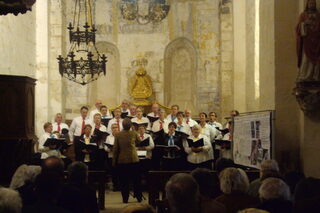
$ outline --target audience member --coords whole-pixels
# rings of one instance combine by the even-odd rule
[[[221,192],[219,186],[219,181],[217,176],[211,173],[210,174],[210,170],[203,168],[197,168],[191,172],[191,174],[198,184],[199,188],[200,196],[200,204],[201,212],[204,213],[208,213],[213,212],[218,213],[222,213],[226,212],[226,210],[224,206],[220,203],[214,200]]]
[[[311,213],[315,213],[319,212],[320,206],[320,179],[312,178],[310,177],[303,180],[297,184],[294,195],[294,213],[304,213],[306,212]]]
[[[235,165],[233,160],[231,159],[224,158],[220,158],[216,161],[215,165],[215,169],[218,173],[219,174],[226,168],[234,167]]]
[[[3,213],[20,213],[22,208],[22,201],[19,195],[19,193],[12,189],[6,188],[0,188],[0,212]]]
[[[55,156],[51,156],[47,158],[43,161],[41,168],[42,166],[42,173],[50,172],[48,173],[54,173],[58,174],[62,179],[64,176],[64,164],[63,160]]]
[[[247,208],[249,209],[245,209],[238,212],[239,213],[270,213],[267,211],[254,208]]]
[[[31,205],[35,203],[36,202],[35,185],[35,181],[36,177],[40,174],[41,170],[41,166],[29,166],[25,164],[23,164],[17,169],[13,176],[10,184],[10,188],[18,191],[22,200],[23,204],[23,206]]]
[[[144,204],[141,203],[137,204],[132,204],[127,206],[122,209],[121,213],[156,213],[156,212],[153,207],[147,204]]]
[[[251,182],[249,187],[248,194],[254,197],[259,197],[259,189],[261,185],[263,180],[270,177],[280,178],[282,176],[280,176],[278,163],[274,160],[264,160],[261,164],[260,174],[260,178],[257,179]]]
[[[284,180],[288,185],[290,189],[291,195],[291,200],[293,200],[293,198],[295,190],[296,187],[299,182],[305,179],[305,175],[301,172],[296,171],[292,171],[287,173],[284,175]]]
[[[247,176],[245,172],[241,169],[231,168],[226,168],[221,172],[219,177],[220,179],[220,187],[223,193],[224,194],[216,198],[216,202],[217,201],[223,204],[226,208],[228,213],[235,213],[239,210],[255,206],[260,202],[256,199],[246,194],[248,190],[249,185],[249,181]]]
[[[292,211],[292,203],[288,200],[290,200],[290,190],[287,184],[282,180],[278,178],[274,178],[272,177],[264,180],[261,185],[259,190],[259,194],[261,201],[261,203],[257,208],[269,211],[271,213],[291,213]]]
[[[59,198],[59,205],[65,209],[73,213],[99,213],[95,190],[90,188],[87,183],[88,179],[88,169],[87,165],[81,162],[73,162],[68,168],[68,175],[67,184],[63,188],[61,195]]]
[[[190,174],[179,173],[172,176],[167,183],[165,188],[166,192],[166,197],[167,197],[171,213],[195,213],[200,212],[199,199],[199,190],[197,182],[195,180]]]

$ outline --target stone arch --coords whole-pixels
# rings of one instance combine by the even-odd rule
[[[103,41],[95,43],[100,54],[105,54],[108,61],[106,65],[107,67],[106,76],[100,76],[97,81],[91,83],[88,87],[88,105],[93,106],[96,99],[101,99],[103,104],[107,105],[109,107],[113,107],[117,106],[120,102],[120,89],[121,81],[120,77],[121,73],[120,66],[120,55],[117,46],[109,42]]]
[[[191,41],[184,37],[180,37],[170,42],[167,46],[165,50],[164,59],[164,103],[169,106],[173,104],[177,104],[183,109],[187,108],[193,110],[191,111],[196,111],[197,107],[197,77],[196,73],[197,69],[197,53],[196,49]]]

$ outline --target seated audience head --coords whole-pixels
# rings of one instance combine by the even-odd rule
[[[102,101],[99,99],[97,99],[95,103],[95,105],[96,109],[100,110],[100,108],[102,105]]]
[[[225,194],[244,193],[248,191],[249,186],[249,182],[248,178],[246,174],[242,169],[232,168],[226,168],[221,172],[219,176],[220,184],[221,191]]]
[[[121,213],[156,213],[155,209],[151,206],[147,204],[144,204],[141,203],[137,204],[132,204],[127,206],[122,209]]]
[[[320,196],[320,179],[312,178],[313,177],[308,177],[298,183],[295,190],[294,197],[294,202],[295,200],[294,207],[295,213],[318,213],[320,208],[320,204],[319,200]]]
[[[171,114],[175,116],[176,116],[179,110],[179,106],[177,105],[172,105],[171,108]]]
[[[88,180],[88,169],[87,165],[81,162],[74,162],[68,166],[68,182],[72,184],[81,185],[86,184]]]
[[[0,188],[0,212],[3,213],[20,213],[22,208],[22,201],[18,192],[12,189],[6,188],[2,187],[4,188]]]
[[[209,115],[209,120],[212,122],[216,121],[217,117],[217,116],[216,112],[210,112]]]
[[[123,121],[122,126],[123,124],[123,129],[126,130],[130,130],[130,129],[132,125],[132,123],[130,119],[129,118],[125,118]]]
[[[106,116],[108,112],[108,110],[107,106],[103,105],[100,107],[100,111],[103,116]]]
[[[89,107],[83,106],[80,108],[80,112],[82,119],[86,119],[88,114],[89,109],[87,108]]]
[[[209,169],[201,168],[197,168],[191,172],[191,174],[196,181],[199,187],[199,191],[202,196],[213,198],[219,195],[220,191],[219,184],[219,180],[217,177],[217,176],[212,173],[211,173]]]
[[[52,133],[53,127],[51,122],[46,122],[43,127],[45,132],[50,133]]]
[[[270,177],[272,178],[268,178],[263,181],[262,184],[259,189],[259,196],[262,201],[277,200],[290,200],[290,190],[287,184],[282,180],[278,178],[274,178]]]
[[[15,189],[17,189],[28,183],[34,183],[36,178],[40,173],[41,171],[41,167],[39,166],[29,166],[25,164],[24,164],[20,166],[19,166],[15,172],[11,180],[10,187],[10,188]]]
[[[286,173],[284,177],[285,182],[287,183],[290,189],[291,194],[294,194],[296,186],[299,182],[305,179],[305,175],[301,172],[296,171],[293,171]]]
[[[43,171],[37,176],[35,184],[36,186],[36,191],[39,200],[53,203],[54,202],[56,201],[61,191],[63,182],[63,179],[60,174],[51,170],[52,171],[43,172]]]
[[[226,168],[235,167],[235,164],[233,160],[231,159],[224,158],[220,158],[216,161],[215,166],[216,170],[219,174],[221,172]]]
[[[59,158],[55,156],[51,156],[47,158],[43,161],[41,168],[42,166],[42,170],[41,173],[56,173],[62,176],[63,178],[64,168],[64,162]]]
[[[277,162],[274,160],[265,160],[261,162],[260,177],[262,179],[264,179],[268,177],[280,177],[279,171],[279,167]]]
[[[55,120],[54,118],[55,122],[60,123],[62,122],[63,117],[61,113],[57,113],[55,116]]]
[[[189,174],[181,173],[179,173],[172,176],[167,183],[165,188],[166,192],[166,197],[167,197],[171,212],[174,213],[183,213],[196,212],[198,211],[199,193],[198,185],[194,178]]]
[[[123,110],[127,110],[129,106],[129,101],[125,99],[125,100],[122,101],[121,107]]]
[[[238,212],[239,213],[269,213],[269,212],[264,210],[253,208],[247,208],[249,209],[245,209]]]
[[[201,130],[201,126],[197,124],[193,126],[192,129],[192,135],[197,138],[200,134]]]
[[[177,124],[174,122],[170,122],[168,125],[169,130],[169,134],[173,134],[175,131],[177,127]]]

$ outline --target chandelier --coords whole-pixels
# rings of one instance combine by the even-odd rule
[[[68,25],[69,34],[70,48],[66,57],[65,58],[60,55],[58,56],[59,70],[60,75],[72,81],[80,84],[85,85],[93,81],[97,80],[100,75],[106,75],[106,65],[107,59],[105,55],[100,55],[95,45],[95,36],[96,30],[94,25],[92,21],[92,11],[91,0],[75,0],[75,8],[73,16],[73,22]],[[83,30],[80,30],[81,28],[80,24],[82,21],[83,25]]]
[[[170,5],[166,4],[166,0],[122,0],[120,4],[120,8],[123,18],[127,20],[132,21],[136,20],[139,24],[147,24],[151,22],[154,23],[158,23],[165,19],[170,9]]]

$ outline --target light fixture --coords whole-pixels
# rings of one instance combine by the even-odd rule
[[[167,4],[166,0],[121,0],[120,7],[121,13],[124,19],[131,21],[137,20],[136,21],[140,24],[147,24],[151,22],[154,23],[158,23],[160,22],[167,17],[168,14],[170,9],[170,5],[168,4]]]
[[[61,76],[80,84],[85,85],[93,81],[97,80],[100,75],[106,75],[106,65],[107,59],[105,55],[100,55],[95,45],[95,36],[96,30],[94,25],[92,21],[92,11],[91,0],[75,0],[75,8],[73,16],[73,23],[70,23],[68,28],[69,32],[70,48],[68,54],[66,58],[62,57],[60,54],[58,58],[59,64],[59,72]],[[80,23],[84,24],[83,26],[84,30],[80,30]]]

